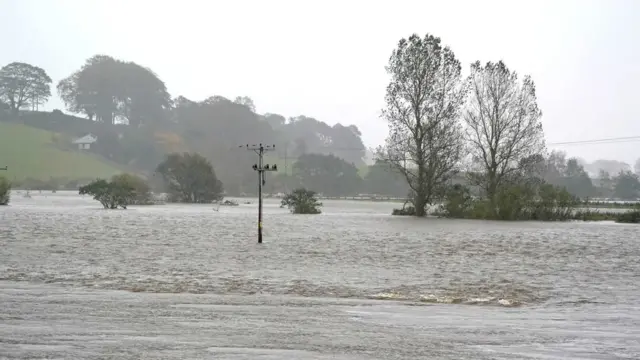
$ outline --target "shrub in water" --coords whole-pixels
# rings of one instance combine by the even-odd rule
[[[323,204],[319,202],[316,197],[316,192],[302,188],[299,188],[288,194],[282,199],[281,204],[283,207],[286,206],[290,209],[291,213],[298,214],[320,214],[321,212],[319,208]]]
[[[11,184],[7,178],[0,176],[0,205],[6,205],[9,203],[10,199]]]

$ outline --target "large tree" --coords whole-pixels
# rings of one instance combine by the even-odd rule
[[[86,61],[82,68],[58,83],[57,89],[68,110],[75,113],[82,113],[92,120],[113,124],[122,120],[131,125],[138,126],[155,122],[164,118],[170,107],[171,99],[164,83],[149,69],[132,62],[121,61],[105,55],[96,55]]]
[[[13,62],[0,69],[0,102],[6,103],[9,107],[11,111],[16,112],[21,109],[26,108],[36,109],[47,101],[51,95],[50,85],[52,80],[42,68],[25,63]]]
[[[358,173],[358,169],[352,164],[348,163],[342,159],[333,155],[326,155],[309,153],[300,156],[293,167],[293,176],[306,188],[328,196],[340,196],[355,195],[362,190],[362,180]]]
[[[339,123],[332,126],[313,118],[302,115],[290,118],[288,122],[282,126],[273,128],[281,130],[280,131],[283,142],[281,148],[287,150],[287,155],[299,156],[304,153],[333,154],[358,167],[364,165],[363,159],[366,149],[361,139],[361,134],[357,126],[353,125],[345,126]],[[280,152],[280,156],[285,155]]]
[[[276,149],[279,149],[281,142],[277,141],[276,135],[267,122],[261,121],[258,115],[253,112],[247,107],[220,96],[213,96],[198,102],[181,97],[175,99],[174,120],[178,132],[191,149],[201,154],[225,171],[219,174],[220,179],[225,185],[225,189],[231,194],[254,193],[258,190],[255,181],[250,182],[243,186],[243,181],[246,177],[255,179],[255,173],[251,167],[256,161],[255,153],[237,148],[239,145],[254,144],[277,144]]]
[[[167,187],[168,192],[172,201],[190,203],[209,203],[222,198],[223,187],[221,182],[219,181],[211,164],[206,158],[196,153],[184,153],[182,154],[174,153],[168,155],[164,161],[158,165],[156,171],[163,179]]]
[[[470,94],[463,118],[470,152],[474,162],[480,167],[480,171],[471,176],[472,183],[482,188],[495,207],[496,195],[502,186],[507,185],[513,174],[521,171],[520,166],[522,160],[536,154],[544,153],[544,142],[542,126],[540,120],[542,114],[537,104],[535,86],[533,81],[528,75],[520,82],[516,73],[507,68],[503,61],[497,63],[489,62],[483,66],[478,62],[472,64],[469,78]]]
[[[364,179],[365,184],[364,191],[369,194],[385,196],[403,197],[406,196],[409,191],[406,180],[398,170],[389,164],[382,161],[376,161],[375,164],[368,166],[368,170]]]
[[[442,45],[440,38],[427,34],[423,39],[415,34],[406,39],[400,40],[397,47],[393,52],[386,69],[391,77],[386,93],[386,109],[382,112],[389,125],[389,134],[384,146],[378,149],[378,157],[402,173],[411,189],[411,200],[416,210],[416,216],[425,216],[426,206],[433,202],[446,183],[454,174],[463,151],[463,139],[459,121],[460,109],[464,99],[464,91],[461,80],[461,65],[450,48]]]
[[[596,195],[595,188],[591,179],[582,165],[581,166],[576,158],[570,158],[567,162],[564,183],[554,185],[564,186],[569,193],[583,199]]]
[[[639,176],[635,174],[630,171],[621,171],[614,179],[614,196],[619,199],[624,200],[637,200],[640,196],[640,181]]]

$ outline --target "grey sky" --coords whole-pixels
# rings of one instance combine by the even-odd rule
[[[640,111],[636,105],[639,97],[636,84],[640,83],[640,1],[631,0],[575,1],[370,1],[326,0],[322,1],[248,0],[221,1],[71,0],[0,0],[0,31],[3,35],[0,66],[16,60],[44,67],[56,82],[80,67],[86,58],[99,53],[137,62],[154,70],[166,83],[172,94],[200,100],[212,95],[253,97],[259,113],[270,112],[290,116],[303,114],[330,123],[354,123],[361,129],[366,146],[374,146],[383,141],[387,130],[386,123],[379,118],[387,80],[384,67],[398,40],[413,33],[432,33],[450,45],[467,69],[472,61],[503,60],[520,74],[531,74],[536,83],[547,141],[556,142],[640,135]],[[591,161],[600,158],[618,159],[631,163],[640,156],[640,145],[639,141],[619,144],[564,146],[570,155],[579,155]],[[56,95],[47,105],[47,109],[64,107]]]

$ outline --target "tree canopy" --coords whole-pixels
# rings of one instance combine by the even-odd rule
[[[327,196],[344,196],[356,194],[362,187],[362,180],[358,173],[358,169],[353,165],[333,155],[311,154],[305,154],[299,157],[293,168],[293,175],[299,182],[302,185],[309,189]]]
[[[127,62],[104,55],[95,55],[87,60],[85,64],[80,69],[58,83],[57,88],[60,96],[70,112],[86,115],[90,119],[110,124],[114,124],[123,121],[134,126],[160,121],[165,118],[170,107],[171,98],[164,83],[149,69],[132,62]]]
[[[635,174],[630,171],[621,171],[614,179],[614,196],[619,199],[624,200],[636,200],[640,199],[640,181],[639,176]]]
[[[321,212],[320,207],[323,205],[317,199],[314,191],[303,188],[299,188],[285,195],[281,201],[281,207],[288,207],[293,214],[320,214]]]
[[[411,190],[411,199],[417,216],[425,216],[426,206],[434,201],[446,183],[455,173],[463,151],[462,131],[459,121],[460,110],[464,100],[464,91],[461,80],[461,65],[450,48],[442,44],[440,38],[427,34],[422,38],[414,34],[407,39],[401,39],[390,57],[387,72],[392,76],[385,95],[386,107],[382,114],[389,124],[389,135],[384,146],[378,150],[378,156],[403,175]]]
[[[167,188],[171,201],[190,203],[211,203],[217,200],[221,200],[223,196],[223,184],[218,179],[211,163],[204,157],[196,153],[184,153],[182,154],[174,153],[168,155],[164,161],[159,164],[156,171],[162,177]]]
[[[39,105],[45,104],[51,95],[50,85],[52,81],[44,69],[26,63],[14,62],[5,66],[0,69],[0,102],[5,103],[8,108],[14,112],[27,108],[33,110],[37,109]]]
[[[207,202],[217,197],[216,183],[224,183],[228,194],[256,194],[255,174],[250,167],[257,161],[253,153],[238,149],[239,145],[264,143],[277,144],[276,151],[268,153],[265,161],[282,169],[265,188],[275,193],[302,186],[327,196],[350,196],[362,193],[403,197],[409,195],[418,215],[424,215],[428,204],[440,201],[450,184],[464,182],[463,173],[474,186],[469,191],[496,199],[513,185],[539,187],[545,183],[557,186],[580,198],[631,193],[625,181],[630,170],[640,171],[640,160],[632,167],[620,161],[599,160],[589,164],[557,152],[546,154],[534,81],[528,76],[521,78],[502,62],[472,63],[470,76],[464,81],[461,77],[461,66],[452,50],[433,34],[415,35],[399,40],[389,59],[386,69],[391,78],[387,87],[383,115],[389,126],[389,133],[384,145],[377,152],[378,163],[364,167],[366,151],[359,127],[342,122],[330,125],[309,115],[286,116],[270,112],[258,113],[253,99],[246,95],[227,97],[215,94],[199,101],[180,96],[172,98],[160,77],[143,65],[105,55],[93,55],[77,70],[56,85],[68,111],[85,118],[68,115],[57,109],[51,112],[33,111],[49,97],[51,80],[44,70],[29,64],[15,62],[0,68],[0,120],[13,119],[9,112],[19,112],[23,124],[52,131],[52,145],[70,149],[71,139],[93,133],[99,140],[88,150],[121,166],[149,175],[172,156],[196,155],[209,164],[216,181],[199,183],[207,189],[205,193],[185,192],[178,186],[176,174],[166,168],[165,174],[176,201]],[[616,175],[604,177],[594,186],[588,174],[600,171]],[[221,171],[216,175],[211,164]],[[358,170],[367,172],[363,178]]]
[[[474,183],[482,188],[490,199],[494,200],[501,187],[505,186],[514,173],[520,171],[519,165],[524,158],[543,153],[545,147],[542,126],[540,120],[542,113],[538,107],[534,82],[528,75],[519,82],[517,72],[511,71],[501,60],[498,63],[489,62],[482,66],[480,62],[472,64],[469,79],[470,93],[463,117],[469,149],[473,162],[477,164],[477,171],[472,179]]]
[[[375,164],[368,166],[367,174],[365,175],[364,180],[365,185],[364,187],[366,194],[372,194],[399,197],[406,197],[409,193],[409,187],[401,172],[391,165],[383,161],[376,161]]]
[[[149,187],[144,180],[129,174],[120,174],[112,177],[111,182],[103,179],[98,179],[86,185],[79,188],[79,194],[83,195],[87,194],[93,196],[93,198],[101,203],[105,209],[116,209],[119,207],[126,209],[128,205],[135,204],[144,204],[148,202],[150,197],[150,192]]]
[[[57,90],[68,112],[82,117],[66,115],[57,109],[50,113],[39,112],[21,113],[21,119],[25,124],[57,133],[69,138],[80,137],[92,132],[99,140],[88,150],[119,164],[148,173],[153,171],[155,165],[171,152],[196,152],[225,170],[220,175],[229,192],[238,194],[255,192],[255,184],[251,177],[254,157],[245,151],[238,151],[238,145],[263,143],[278,144],[277,152],[270,154],[277,162],[286,161],[294,163],[298,156],[306,153],[333,154],[358,167],[363,165],[364,147],[359,129],[355,125],[337,124],[332,126],[311,117],[303,115],[287,118],[283,115],[270,113],[258,114],[252,98],[245,95],[228,98],[217,94],[202,100],[192,100],[182,96],[172,98],[162,80],[150,69],[134,62],[100,54],[88,58],[79,69],[57,83]],[[28,64],[14,63],[4,67],[0,91],[0,109],[18,111],[36,107],[51,94],[48,85],[51,81],[43,70]],[[2,110],[0,120],[5,116]]]

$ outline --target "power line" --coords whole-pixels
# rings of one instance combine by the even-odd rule
[[[587,145],[610,144],[625,143],[632,142],[636,142],[640,141],[640,136],[630,136],[626,137],[622,137],[606,138],[574,141],[554,142],[546,143],[550,146],[567,145]],[[325,148],[330,151],[367,151],[367,148],[347,147],[330,147]],[[406,140],[401,140],[394,143],[391,145],[396,145],[408,140],[404,139]]]
[[[622,137],[608,138],[585,140],[573,141],[560,142],[552,143],[548,143],[548,145],[556,146],[557,145],[578,145],[585,144],[589,145],[596,144],[605,144],[620,143],[633,142],[640,141],[640,136],[630,136],[626,137]]]
[[[552,142],[545,144],[549,146],[560,146],[583,145],[617,144],[622,143],[640,142],[640,136],[628,136],[626,137],[620,137],[606,138],[558,142]],[[369,148],[345,147],[329,147],[325,148],[330,152],[353,151],[367,151]],[[285,172],[287,169],[288,161],[293,159],[287,152],[287,148],[285,145],[285,152],[284,157],[276,155],[271,157],[280,160],[285,160]],[[391,144],[394,146],[408,140],[404,139]],[[271,150],[275,150],[275,146],[268,149]],[[6,170],[6,168],[4,169],[0,168],[0,170]],[[245,147],[244,145],[240,147]]]

